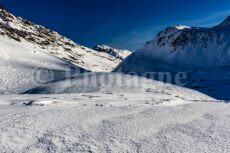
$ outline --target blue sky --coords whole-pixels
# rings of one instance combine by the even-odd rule
[[[219,23],[225,18],[230,15],[230,0],[169,0],[0,0],[1,3],[12,13],[17,16],[21,16],[38,24],[40,24],[50,28],[72,39],[78,43],[86,46],[91,47],[97,44],[108,44],[114,47],[121,48],[126,48],[132,50],[142,47],[145,42],[154,38],[155,34],[160,30],[170,25],[180,24],[194,26],[212,26]]]

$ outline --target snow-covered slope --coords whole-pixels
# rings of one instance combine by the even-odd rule
[[[77,66],[66,62],[46,52],[46,50],[38,48],[34,52],[34,45],[23,40],[19,42],[4,37],[0,37],[0,94],[16,94],[21,93],[35,87],[54,81],[68,77],[78,73],[87,72],[83,68],[77,67]]]
[[[86,73],[70,79],[57,82],[31,90],[30,93],[45,93],[45,95],[30,95],[0,96],[0,116],[5,118],[0,123],[0,151],[3,152],[58,152],[117,152],[164,152],[167,146],[171,150],[184,152],[189,150],[194,151],[213,152],[221,150],[227,151],[229,125],[224,123],[229,123],[229,118],[226,117],[229,113],[227,104],[217,103],[216,100],[198,92],[180,87],[130,75],[107,73]],[[194,147],[188,146],[192,141],[206,144]],[[211,125],[215,131],[215,135],[209,131]],[[184,142],[185,134],[188,142],[183,145],[178,145]],[[207,138],[213,137],[207,144]],[[218,144],[221,139],[225,143]]]
[[[229,105],[215,100],[198,92],[187,89],[142,78],[139,88],[115,85],[107,86],[100,84],[106,82],[100,81],[95,87],[100,90],[84,90],[82,94],[32,95],[0,96],[0,152],[21,152],[25,153],[38,152],[54,152],[61,153],[65,152],[78,153],[88,152],[93,153],[100,153],[109,152],[113,153],[122,152],[160,153],[171,152],[182,152],[201,153],[206,152],[210,153],[225,152],[229,152],[230,148],[229,144],[230,130],[230,117]],[[50,93],[75,93],[79,92],[75,86],[62,81],[45,87],[41,91],[50,91]],[[131,76],[125,76],[121,74],[129,85],[132,85],[131,80],[135,80],[139,77]],[[111,78],[116,78],[118,74],[98,74],[97,72],[96,76],[103,76]],[[70,79],[74,84],[78,80],[82,83],[82,79]],[[81,88],[84,86],[76,86]]]
[[[93,48],[93,49],[100,52],[104,52],[114,57],[117,61],[117,63],[120,63],[121,62],[127,57],[131,54],[131,51],[118,49],[110,47],[111,46],[105,45],[98,45],[94,47]]]
[[[217,100],[199,92],[181,87],[156,81],[138,76],[115,73],[97,73],[89,72],[85,69],[96,71],[108,71],[113,69],[118,57],[126,58],[115,50],[96,51],[78,45],[56,33],[19,18],[14,17],[6,11],[2,10],[0,5],[0,114],[0,152],[15,152],[24,153],[39,152],[61,153],[65,152],[82,153],[124,152],[137,153],[141,152],[145,153],[152,152],[162,153],[169,152],[194,152],[199,153],[206,152],[213,153],[230,151],[230,117],[229,104]],[[179,68],[161,61],[154,60],[151,56],[132,54],[121,67],[128,71],[134,70],[142,73],[152,68],[150,64],[154,64],[154,68],[161,70],[170,70],[176,73]],[[221,69],[217,67],[218,73],[224,74],[227,67]],[[222,81],[227,79],[229,75],[223,75]],[[197,68],[196,76],[201,77]],[[179,29],[190,28],[180,26]],[[18,94],[16,95],[1,95],[2,94]],[[208,68],[207,73],[211,74]],[[202,73],[206,72],[203,68]],[[227,89],[221,91],[228,91]]]
[[[99,52],[89,48],[79,45],[67,38],[51,30],[39,25],[37,25],[20,17],[16,17],[4,9],[0,7],[0,37],[6,37],[19,42],[25,42],[30,43],[34,46],[33,50],[42,49],[45,51],[66,61],[91,71],[112,71],[119,63],[113,56],[105,52]]]
[[[147,42],[145,46],[128,57],[115,71],[121,71],[126,73],[135,72],[139,75],[142,75],[147,72],[170,72],[173,77],[179,72],[185,72],[188,78],[185,86],[198,90],[220,99],[230,99],[230,97],[226,89],[230,89],[230,82],[229,78],[230,70],[230,18],[228,18],[219,25],[212,28],[193,27],[183,26],[171,26],[160,32],[157,35],[153,40]]]

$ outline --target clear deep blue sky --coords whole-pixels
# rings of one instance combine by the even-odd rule
[[[17,16],[21,16],[35,23],[43,25],[52,29],[72,39],[78,43],[86,46],[91,47],[97,44],[108,44],[114,47],[131,49],[132,50],[137,49],[142,46],[147,41],[152,39],[157,32],[168,25],[183,24],[193,26],[211,26],[218,23],[226,17],[230,15],[230,0],[0,0],[1,3],[12,13]]]

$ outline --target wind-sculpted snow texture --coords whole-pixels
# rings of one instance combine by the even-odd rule
[[[229,104],[216,100],[197,92],[168,84],[148,80],[143,78],[139,88],[133,88],[114,86],[102,86],[100,82],[95,87],[100,90],[85,90],[77,94],[76,88],[72,86],[66,86],[62,81],[48,86],[46,90],[52,93],[70,93],[66,94],[51,95],[53,94],[38,95],[1,96],[0,105],[0,116],[2,119],[0,122],[0,152],[80,152],[78,153],[86,152],[98,153],[105,152],[129,152],[138,153],[154,152],[158,153],[171,152],[208,152],[212,153],[221,152],[229,152],[230,149],[229,142],[230,131]],[[127,81],[136,80],[137,77],[131,76],[125,76]],[[57,88],[66,89],[64,92]],[[135,85],[129,82],[128,86]]]

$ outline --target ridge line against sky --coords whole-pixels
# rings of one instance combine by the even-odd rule
[[[157,33],[166,28],[170,26],[179,25],[191,26],[198,27],[211,27],[215,26],[219,24],[230,15],[230,10],[226,10],[226,11],[217,12],[207,16],[203,17],[199,18],[201,19],[187,20],[183,21],[173,22],[170,24],[161,25],[147,26],[145,28],[139,29],[136,30],[124,35],[119,36],[113,39],[113,41],[108,44],[112,46],[115,44],[116,46],[116,43],[121,43],[120,41],[125,38],[129,37],[130,38],[135,38],[136,41],[133,41],[129,43],[123,45],[125,49],[125,46],[134,46],[138,49],[142,47],[148,41],[152,40]]]
[[[130,2],[119,0],[115,1],[109,0],[97,0],[93,1],[89,0],[68,0],[68,2],[61,0],[33,0],[35,1],[27,0],[0,0],[0,3],[8,9],[12,13],[17,16],[21,16],[26,19],[30,20],[34,23],[45,26],[56,31],[73,40],[77,43],[85,46],[92,47],[98,44],[107,44],[112,46],[112,47],[124,49],[135,50],[140,48],[148,41],[153,39],[156,33],[168,26],[175,25],[201,26],[208,27],[218,24],[228,16],[230,15],[230,1],[224,0],[221,3],[217,0],[211,0],[208,2],[201,2],[198,0],[188,1],[184,2],[183,0],[161,0],[162,2],[151,0],[130,0]]]

